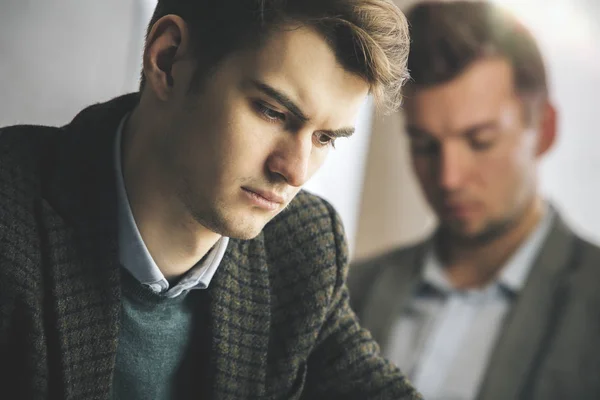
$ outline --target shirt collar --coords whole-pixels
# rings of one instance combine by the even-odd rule
[[[524,286],[539,250],[548,234],[550,230],[556,214],[552,208],[546,205],[543,216],[536,228],[513,254],[502,268],[495,282],[514,293],[518,293]],[[424,267],[422,275],[422,282],[446,294],[455,290],[445,273],[442,264],[435,251],[433,242],[426,251],[424,261]]]
[[[114,149],[115,153],[115,167],[118,208],[118,230],[119,258],[122,266],[141,283],[150,287],[153,291],[163,294],[168,297],[175,297],[190,289],[207,289],[224,256],[229,241],[229,237],[221,237],[205,257],[187,272],[177,285],[171,288],[168,282],[154,261],[145,244],[139,231],[130,207],[122,173],[121,154],[122,130],[128,116],[127,114],[122,120],[117,130]]]

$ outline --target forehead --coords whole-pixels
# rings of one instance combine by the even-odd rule
[[[331,47],[318,32],[308,26],[287,26],[272,32],[259,48],[239,53],[238,62],[247,77],[259,80],[284,92],[312,119],[332,126],[325,127],[333,129],[352,123],[358,108],[368,94],[369,86],[364,79],[346,70],[339,64]]]
[[[460,75],[451,81],[446,83],[423,89],[417,89],[407,96],[405,106],[407,120],[411,123],[434,132],[466,129],[470,126],[495,120],[508,110],[518,104],[518,98],[515,93],[512,69],[508,62],[500,58],[492,58],[477,61],[470,66]]]

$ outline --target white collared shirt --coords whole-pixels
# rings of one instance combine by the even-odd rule
[[[495,281],[481,289],[465,290],[456,290],[446,277],[444,269],[432,246],[426,254],[421,283],[391,329],[386,356],[398,365],[428,400],[472,400],[476,398],[491,355],[506,315],[518,294],[524,286],[539,251],[550,230],[554,213],[549,207],[538,226],[510,258]]]
[[[176,285],[171,287],[151,256],[141,236],[132,213],[127,195],[122,172],[121,157],[122,130],[128,115],[123,118],[118,128],[115,143],[115,167],[118,204],[118,238],[120,263],[129,273],[141,283],[148,286],[155,292],[170,298],[176,297],[183,293],[193,289],[207,289],[225,254],[229,239],[228,237],[221,237],[204,258],[188,271]]]

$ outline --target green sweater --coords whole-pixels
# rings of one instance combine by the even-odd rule
[[[199,302],[203,296],[199,290],[185,293],[175,298],[168,298],[155,293],[134,280],[128,273],[124,273],[122,282],[123,286],[121,327],[119,335],[112,398],[116,400],[155,400],[190,397],[190,380],[185,378],[189,372],[191,360],[189,356],[192,349],[192,335],[195,319],[194,311],[201,309]]]

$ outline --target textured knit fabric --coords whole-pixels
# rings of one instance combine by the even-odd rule
[[[138,95],[130,95],[83,110],[67,127],[59,128],[20,126],[0,130],[0,386],[15,399],[109,399],[114,374],[120,324],[121,299],[120,268],[118,260],[116,191],[113,171],[114,135],[121,118],[137,104]],[[206,333],[210,346],[204,354],[202,366],[193,377],[204,388],[203,399],[416,399],[420,397],[397,368],[380,357],[378,346],[360,326],[349,306],[346,284],[347,250],[341,222],[333,208],[318,197],[301,192],[284,211],[271,221],[256,239],[245,241],[232,239],[209,288],[205,290],[207,313]]]
[[[191,393],[181,393],[176,397],[179,374],[188,375],[182,370],[185,364],[184,360],[192,337],[193,319],[196,298],[188,292],[174,298],[170,298],[157,294],[137,281],[132,276],[125,272],[122,279],[122,314],[113,385],[112,400],[169,400],[173,398],[189,397]],[[198,395],[202,395],[202,389],[198,388]]]

